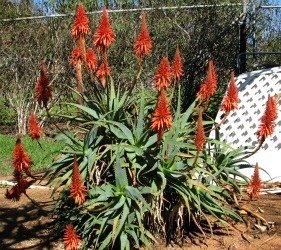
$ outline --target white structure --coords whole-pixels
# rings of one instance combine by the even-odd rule
[[[256,134],[260,123],[260,119],[264,112],[268,94],[272,95],[270,96],[281,94],[281,67],[276,67],[274,68],[250,72],[239,75],[235,80],[239,90],[239,96],[240,102],[237,110],[231,112],[226,121],[220,128],[220,138],[230,143],[236,148],[242,146],[257,146],[258,142]],[[260,170],[260,174],[263,181],[281,181],[281,98],[278,105],[278,116],[276,124],[275,132],[272,137],[266,139],[261,149],[254,155],[248,158],[247,160],[252,166],[257,162],[260,167],[266,170],[268,174]],[[250,177],[254,170],[250,168],[242,172]],[[219,111],[216,118],[216,122],[219,123],[221,119],[222,111]],[[210,135],[214,138],[214,133]]]

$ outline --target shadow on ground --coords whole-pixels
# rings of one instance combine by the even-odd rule
[[[55,230],[55,219],[52,212],[54,205],[54,201],[49,198],[48,200],[32,203],[27,197],[23,196],[20,201],[14,202],[9,200],[3,199],[5,189],[1,188],[0,191],[1,198],[0,199],[0,250],[19,249],[64,249],[59,247],[59,243],[58,239],[62,236],[57,232]],[[36,192],[37,198],[44,194],[46,197],[46,193],[39,194],[44,191],[41,190]]]

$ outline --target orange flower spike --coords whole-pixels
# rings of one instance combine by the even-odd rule
[[[97,57],[93,49],[92,48],[88,48],[86,54],[86,61],[87,65],[90,70],[95,70],[97,66]]]
[[[273,134],[275,126],[275,121],[277,118],[277,105],[274,97],[268,96],[268,101],[267,99],[265,111],[262,117],[261,118],[261,122],[258,129],[257,133],[257,137],[262,141],[263,141],[269,136]]]
[[[17,183],[17,184],[13,186],[9,191],[7,188],[5,196],[6,198],[14,201],[18,201],[19,200],[22,193],[26,194],[26,189],[27,189],[37,180],[32,180],[28,181],[23,177],[22,173],[18,171],[14,171],[14,176]]]
[[[81,242],[81,240],[79,236],[77,235],[76,231],[73,226],[72,224],[67,224],[64,231],[64,238],[65,250],[76,250],[78,249]]]
[[[103,7],[101,18],[99,24],[95,33],[93,37],[93,43],[96,48],[102,50],[100,51],[105,52],[108,47],[115,41],[115,35],[111,27],[110,22],[107,11],[105,7]]]
[[[71,196],[74,200],[76,204],[81,205],[83,204],[85,200],[86,188],[83,183],[80,175],[79,168],[79,167],[76,156],[75,155],[73,164],[72,181],[70,190],[70,194]]]
[[[139,34],[134,44],[134,53],[135,53],[137,57],[142,58],[147,55],[151,53],[152,47],[152,43],[148,29],[147,23],[146,20],[146,15],[147,14],[143,13],[141,15],[141,26]]]
[[[107,77],[110,76],[110,67],[109,65],[106,61],[104,62],[99,66],[97,70],[96,75],[99,79],[101,82],[104,88],[105,86],[107,81]]]
[[[163,57],[156,71],[154,78],[154,87],[159,91],[163,89],[165,89],[169,87],[171,83],[171,79],[172,75],[171,72],[171,68],[167,57]]]
[[[70,57],[70,62],[73,66],[77,66],[77,65],[82,63],[83,60],[82,53],[81,49],[79,47],[75,47],[72,51]]]
[[[177,47],[175,54],[172,68],[173,72],[173,76],[176,81],[180,80],[180,78],[184,75],[183,66],[182,60],[179,48]]]
[[[199,92],[198,90],[197,97],[202,101],[204,101],[210,98],[215,92],[217,88],[217,78],[213,61],[211,60],[209,60],[208,66],[208,70],[207,75],[200,87]]]
[[[71,31],[71,35],[76,39],[78,39],[80,37],[84,37],[89,34],[90,34],[89,20],[87,16],[86,12],[83,5],[81,3],[77,5],[75,17],[73,25]]]
[[[259,168],[257,163],[256,163],[253,175],[252,176],[251,180],[248,186],[247,192],[251,200],[259,198],[260,190],[262,186],[262,182],[259,175]]]
[[[231,76],[229,86],[226,95],[223,100],[222,105],[222,109],[225,113],[229,113],[231,111],[235,109],[237,109],[239,101],[238,94],[238,90],[235,81],[234,77],[234,73],[235,72],[231,71]]]
[[[151,128],[153,131],[158,133],[158,141],[162,140],[164,131],[172,127],[172,117],[169,106],[167,98],[164,90],[161,90],[158,96],[157,104],[153,114],[152,119]]]
[[[277,103],[275,97],[269,97],[268,104],[268,115],[271,117],[269,118],[273,120],[277,119],[278,115]]]
[[[40,76],[37,81],[35,87],[35,96],[37,101],[39,105],[43,104],[43,107],[47,108],[48,101],[51,99],[52,95],[52,90],[47,77],[47,68],[45,63],[43,61],[41,64],[41,69]]]
[[[31,158],[30,157],[25,151],[20,138],[18,138],[16,142],[15,149],[14,147],[13,155],[12,159],[15,170],[19,172],[23,170],[25,171],[29,171],[32,164]]]
[[[32,139],[36,139],[36,140],[40,139],[40,138],[42,134],[42,129],[38,120],[35,114],[32,112],[29,117],[28,123],[29,133],[29,134]]]
[[[195,95],[202,101],[203,101],[207,99],[208,99],[209,95],[208,88],[207,84],[208,86],[208,84],[206,77],[201,85],[199,90],[197,94]]]
[[[214,60],[209,60],[208,65],[208,90],[211,97],[216,91],[217,87],[217,79],[215,67],[213,61]]]
[[[203,123],[202,114],[203,111],[201,107],[199,110],[197,123],[197,127],[195,137],[195,144],[196,148],[198,151],[202,151],[204,147],[205,143],[205,135]]]

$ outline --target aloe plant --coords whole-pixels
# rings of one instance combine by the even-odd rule
[[[173,238],[182,238],[188,225],[194,223],[204,234],[201,221],[207,221],[211,229],[210,215],[225,226],[231,226],[231,221],[241,220],[240,216],[231,205],[233,201],[233,193],[239,193],[241,180],[248,180],[239,171],[239,162],[244,153],[242,149],[234,150],[227,144],[217,139],[206,138],[207,144],[199,150],[194,140],[197,132],[196,122],[199,108],[206,109],[209,100],[202,100],[202,96],[210,98],[204,91],[204,86],[200,91],[201,97],[195,99],[188,109],[182,112],[181,93],[180,83],[175,81],[174,86],[167,88],[170,83],[169,66],[166,58],[165,69],[157,70],[157,90],[151,87],[145,87],[138,81],[144,60],[142,50],[138,47],[139,60],[136,74],[131,84],[125,85],[113,81],[109,75],[101,79],[102,86],[96,80],[92,83],[95,87],[92,95],[88,92],[75,92],[82,98],[78,98],[79,103],[66,103],[78,109],[75,115],[65,117],[77,128],[63,133],[68,145],[48,170],[49,184],[62,188],[62,193],[55,208],[62,222],[72,223],[83,240],[83,247],[94,249],[131,249],[145,247],[150,249],[158,234],[169,242]],[[71,185],[72,167],[75,158],[79,165],[79,171],[87,190],[86,201],[82,204],[75,204],[69,190]],[[163,120],[154,128],[159,129],[158,135],[151,127],[152,116]],[[173,116],[172,126],[161,116],[165,113]],[[166,98],[166,92],[168,97],[164,105],[155,99],[161,95]],[[107,60],[107,46],[101,50],[102,60]],[[215,121],[207,120],[202,122],[204,127],[211,127]],[[175,105],[170,112],[166,104],[173,101]],[[165,88],[160,81],[166,77]],[[182,76],[182,71],[178,71],[177,80]],[[137,47],[142,43],[142,37],[139,37]],[[167,122],[169,126],[163,127],[163,122]],[[81,85],[82,79],[80,74],[79,82]]]

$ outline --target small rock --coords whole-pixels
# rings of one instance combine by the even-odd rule
[[[237,246],[236,248],[235,244],[233,244],[229,246],[228,249],[229,250],[237,250]]]
[[[267,229],[267,227],[262,225],[255,224],[254,226],[262,232],[265,232]]]

